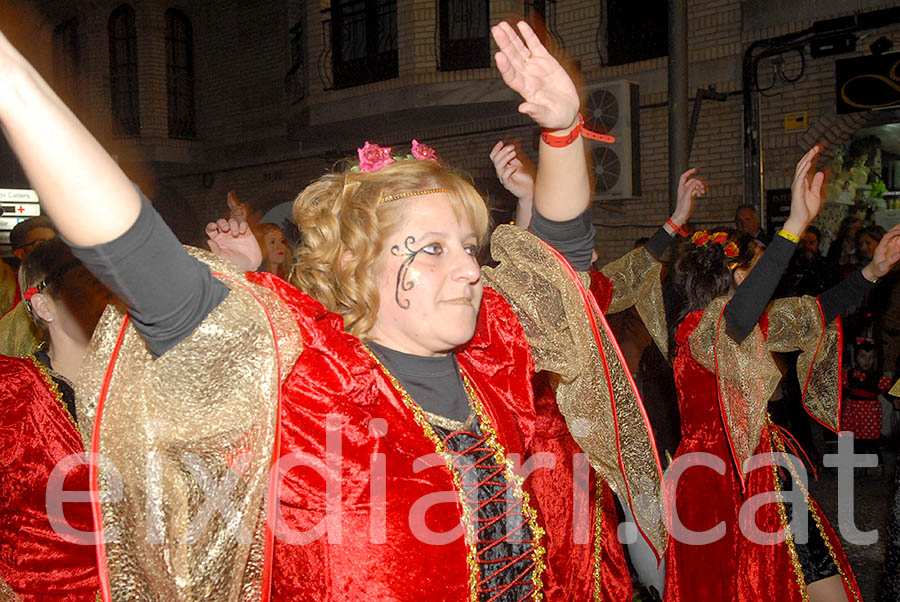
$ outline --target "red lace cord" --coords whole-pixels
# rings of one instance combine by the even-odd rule
[[[458,471],[466,502],[472,508],[476,527],[476,556],[479,566],[502,564],[487,576],[479,572],[478,591],[492,594],[488,602],[497,600],[515,586],[524,584],[535,568],[533,560],[509,583],[493,587],[486,587],[490,581],[531,555],[538,543],[532,536],[526,539],[521,537],[529,519],[522,510],[522,500],[515,497],[510,491],[510,485],[503,476],[504,467],[494,462],[494,451],[486,443],[486,436],[467,431],[455,431],[446,435],[445,442],[452,457],[453,467]],[[521,544],[530,544],[520,555],[491,559],[486,558],[486,553],[502,543]],[[488,539],[487,529],[501,521],[519,521],[499,539]],[[465,449],[455,452],[448,443],[456,436],[469,436],[475,441]],[[507,504],[507,508],[496,516],[488,517],[481,516],[481,511],[491,503]],[[496,488],[495,492],[486,500],[478,500],[478,491],[485,486]],[[530,591],[519,600],[526,600],[533,595],[533,584],[529,583]],[[477,478],[478,468],[488,473],[481,479]]]
[[[795,456],[799,458],[805,459],[807,465],[811,468],[814,478],[818,481],[818,476],[816,468],[810,460],[805,450],[791,433],[783,427],[774,423],[770,423],[776,431],[784,435],[784,445],[787,450]]]

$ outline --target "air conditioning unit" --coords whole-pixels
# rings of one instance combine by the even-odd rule
[[[585,139],[589,146],[594,176],[594,200],[615,200],[640,196],[640,170],[639,85],[625,80],[617,80],[589,87],[583,114],[585,128],[592,131],[613,136],[616,142],[608,143]]]

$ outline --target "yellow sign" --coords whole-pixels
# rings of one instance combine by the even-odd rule
[[[786,113],[784,116],[784,133],[791,133],[804,132],[808,130],[808,111],[797,111],[799,112]]]

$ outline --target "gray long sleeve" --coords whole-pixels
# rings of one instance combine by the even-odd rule
[[[550,221],[535,210],[529,228],[531,233],[551,246],[564,256],[576,271],[585,271],[590,267],[592,254],[594,249],[595,230],[591,221],[592,215],[589,207],[584,213],[570,220],[562,221]]]
[[[117,239],[97,246],[83,247],[72,246],[73,252],[94,274],[128,305],[135,326],[145,339],[152,353],[159,357],[189,335],[215,307],[225,299],[229,289],[213,277],[208,267],[188,254],[147,199],[142,197],[141,211],[135,223]]]

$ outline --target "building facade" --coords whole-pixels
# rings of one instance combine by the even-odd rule
[[[213,2],[27,0],[21,4],[22,29],[10,37],[29,40],[28,56],[154,202],[184,241],[201,239],[203,223],[223,212],[227,190],[262,209],[289,201],[310,181],[368,140],[406,150],[412,137],[434,146],[446,162],[470,172],[491,202],[497,222],[510,219],[513,201],[498,186],[487,154],[497,140],[516,138],[534,156],[537,129],[515,111],[519,100],[504,86],[493,66],[489,24],[521,15],[541,25],[541,35],[581,71],[586,100],[585,117],[596,126],[616,128],[617,147],[592,144],[590,158],[598,181],[594,211],[601,261],[617,257],[665,220],[669,211],[668,186],[667,1],[603,0],[217,0]],[[900,120],[897,109],[840,114],[836,107],[836,61],[873,53],[869,45],[882,37],[900,46],[900,23],[890,19],[863,28],[856,16],[890,8],[895,2],[869,1],[688,0],[688,73],[692,111],[696,115],[690,165],[699,167],[711,193],[698,203],[693,222],[700,227],[731,224],[735,209],[747,195],[765,211],[766,192],[789,188],[795,160],[820,138],[836,148],[867,127]],[[852,32],[856,45],[813,56],[812,45],[842,29]],[[744,127],[747,49],[760,49],[753,57],[751,143]],[[0,188],[23,185],[5,150],[0,169]],[[814,32],[789,44],[783,38],[806,31]],[[611,97],[625,123],[610,116]]]

